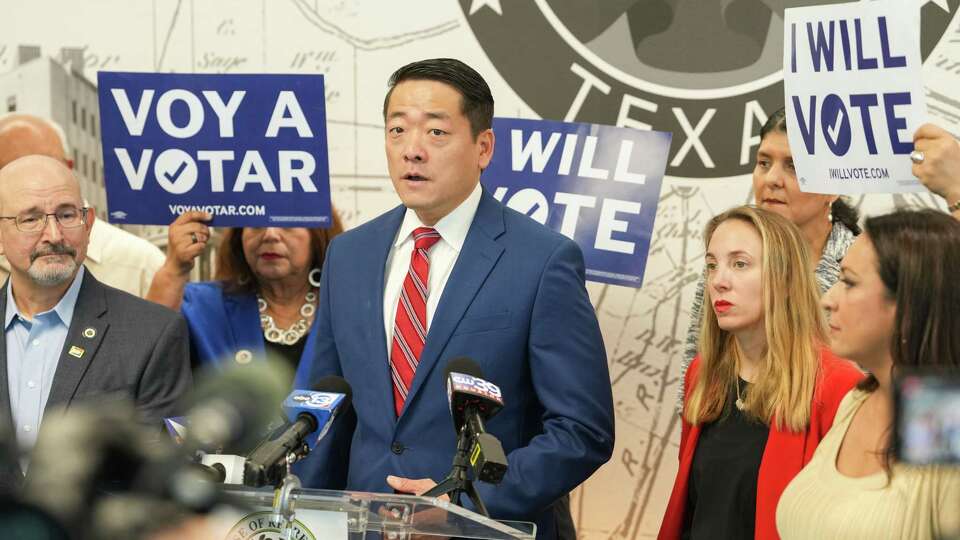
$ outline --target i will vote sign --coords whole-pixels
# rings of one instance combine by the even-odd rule
[[[594,281],[637,287],[641,287],[672,134],[599,125],[550,121],[497,118],[494,122],[496,149],[491,163],[481,179],[497,200],[576,241],[584,253],[587,278]]]
[[[919,3],[896,0],[880,0],[816,7],[794,8],[785,10],[784,81],[788,136],[801,191],[834,194],[885,193],[923,191],[923,187],[911,173],[909,154],[913,149],[912,134],[926,119],[925,97],[921,76]]]
[[[133,224],[168,224],[185,211],[200,210],[213,214],[213,226],[258,226],[325,227],[331,223],[331,211],[323,77],[319,75],[214,75],[100,72],[98,76],[104,171],[110,222]]]

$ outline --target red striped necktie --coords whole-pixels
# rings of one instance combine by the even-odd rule
[[[393,390],[396,416],[400,416],[425,344],[427,331],[426,305],[428,294],[429,261],[427,252],[441,237],[434,228],[421,227],[413,230],[414,244],[409,269],[404,281],[397,305],[390,359],[390,367],[393,384]]]

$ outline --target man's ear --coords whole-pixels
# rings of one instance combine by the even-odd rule
[[[3,246],[3,238],[4,234],[3,231],[2,222],[8,220],[0,220],[0,255],[6,256],[5,255],[5,250]],[[0,205],[0,215],[4,214],[3,213],[2,205]]]
[[[492,158],[495,146],[495,137],[492,129],[487,129],[477,135],[477,144],[479,145],[480,149],[478,164],[481,171],[487,168]]]
[[[84,227],[88,235],[91,232],[93,224],[96,219],[95,209],[91,206],[92,207],[87,207],[86,212],[84,223]]]

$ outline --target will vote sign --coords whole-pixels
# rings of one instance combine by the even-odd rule
[[[912,134],[927,118],[921,73],[919,4],[897,0],[879,0],[826,6],[787,9],[785,13],[784,82],[788,135],[801,191],[836,194],[920,191],[924,189],[911,173]]]
[[[213,226],[279,226],[326,227],[331,223],[331,212],[323,77],[319,75],[213,75],[99,72],[98,80],[105,182],[111,223],[168,224],[185,211],[202,210],[213,214]]]
[[[483,185],[508,206],[578,242],[584,254],[587,278],[595,281],[635,287],[641,287],[663,177],[666,166],[672,134],[599,125],[550,121],[497,118],[494,123],[496,146],[492,162],[482,177]]]

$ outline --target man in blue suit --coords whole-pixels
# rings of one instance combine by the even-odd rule
[[[445,367],[450,360],[465,356],[477,361],[485,378],[501,388],[505,406],[485,427],[501,441],[510,465],[501,485],[476,484],[493,518],[536,521],[539,538],[573,538],[567,494],[610,458],[614,443],[614,420],[610,381],[600,329],[584,284],[584,265],[580,249],[573,241],[500,204],[478,183],[494,152],[493,99],[487,84],[478,73],[458,60],[434,59],[406,65],[392,75],[384,105],[386,152],[391,179],[403,205],[333,240],[324,265],[316,325],[316,357],[300,365],[296,385],[307,387],[324,375],[341,374],[352,386],[356,420],[337,427],[351,430],[347,490],[422,494],[446,476],[457,445],[446,394]],[[319,455],[320,478],[347,464],[330,457]]]

